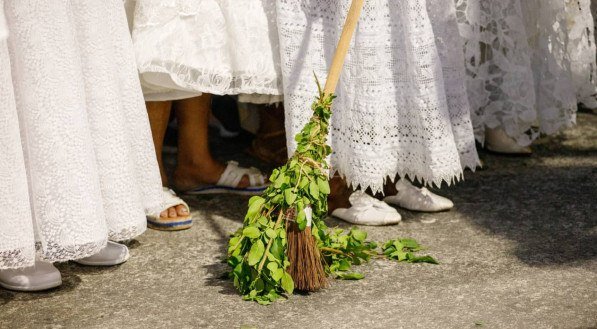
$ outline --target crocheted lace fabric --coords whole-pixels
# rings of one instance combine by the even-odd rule
[[[568,52],[571,58],[571,68],[578,101],[587,107],[593,109],[597,109],[597,72],[596,57],[597,51],[595,45],[595,32],[594,17],[591,11],[591,0],[568,0],[566,3],[566,10],[569,36]],[[597,10],[597,2],[595,2],[593,10]]]
[[[438,0],[429,1],[411,0],[397,1],[382,0],[366,2],[344,66],[334,101],[330,141],[334,152],[330,160],[332,167],[347,179],[353,186],[369,187],[378,192],[388,177],[405,176],[432,184],[450,183],[461,177],[463,168],[474,168],[478,163],[465,87],[464,62],[453,2]],[[277,0],[277,10],[284,86],[287,136],[290,152],[295,149],[294,136],[311,117],[310,106],[318,92],[312,73],[324,81],[351,1],[301,0]]]
[[[121,0],[0,0],[0,9],[4,9],[10,38],[0,40],[0,147],[3,153],[0,162],[0,212],[11,215],[0,217],[0,268],[14,268],[32,265],[36,252],[41,258],[51,261],[62,261],[86,257],[99,251],[109,239],[118,241],[132,238],[142,233],[146,226],[145,211],[154,212],[160,208],[162,203],[160,178],[134,60],[134,55]]]
[[[129,17],[138,66],[146,100],[169,100],[193,97],[202,93],[223,94],[253,94],[282,95],[279,53],[277,37],[275,7],[272,0],[125,0],[129,13]]]
[[[589,0],[505,0],[501,1],[483,0],[456,0],[457,12],[460,32],[465,42],[465,53],[469,98],[472,108],[472,119],[477,139],[483,143],[485,127],[501,127],[521,145],[528,145],[542,133],[552,134],[575,123],[577,99],[593,107],[595,96],[595,56],[594,39],[592,35],[593,23],[589,9]]]

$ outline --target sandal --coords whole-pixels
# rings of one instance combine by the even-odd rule
[[[163,206],[161,211],[154,215],[147,215],[147,223],[149,228],[157,230],[170,231],[176,231],[188,229],[192,226],[192,217],[190,208],[186,202],[177,196],[175,192],[166,187],[163,187]],[[168,217],[164,218],[160,216],[160,212],[179,205],[183,205],[187,210],[189,214],[186,216],[180,216],[173,218]]]
[[[246,195],[260,195],[269,185],[265,176],[258,169],[253,167],[249,168],[240,167],[236,161],[229,161],[225,170],[216,184],[206,185],[200,185],[191,189],[183,191],[184,194],[193,195],[218,194],[225,194],[223,193]],[[248,176],[249,180],[249,186],[244,188],[237,187],[244,176]]]
[[[401,221],[401,217],[397,210],[383,202],[376,199],[361,191],[354,191],[349,198],[352,207],[348,208],[338,208],[333,211],[331,215],[350,223],[358,225],[369,225],[374,226],[391,225],[399,223]]]

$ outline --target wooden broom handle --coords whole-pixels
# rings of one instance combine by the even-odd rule
[[[332,94],[334,93],[344,64],[345,58],[349,48],[351,40],[357,25],[364,2],[364,0],[352,0],[352,2],[348,13],[346,19],[332,62],[327,78],[324,90],[324,94]]]

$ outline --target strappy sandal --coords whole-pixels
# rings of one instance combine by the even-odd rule
[[[149,228],[157,230],[170,231],[176,231],[188,229],[192,226],[192,217],[190,208],[186,202],[177,196],[175,192],[168,188],[164,187],[163,190],[163,207],[161,211],[154,215],[147,215],[147,223]],[[170,217],[165,218],[160,216],[160,213],[168,209],[182,204],[188,211],[188,216],[180,216],[172,218]]]
[[[269,185],[266,178],[258,169],[253,167],[249,168],[240,167],[236,161],[229,161],[225,170],[216,184],[212,184],[200,185],[188,190],[183,191],[182,193],[190,195],[221,194],[260,195]],[[249,177],[249,186],[243,188],[237,187],[244,176]]]

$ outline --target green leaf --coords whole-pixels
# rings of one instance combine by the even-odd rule
[[[262,225],[264,226],[268,226],[269,224],[269,222],[267,218],[263,216],[259,217],[259,218],[257,222]]]
[[[304,210],[300,210],[297,215],[296,220],[299,225],[299,227],[302,222],[306,222],[306,214]]]
[[[264,283],[262,279],[258,279],[255,284],[255,290],[258,292],[260,292],[264,290]]]
[[[350,264],[347,260],[343,259],[339,262],[338,270],[342,271],[346,271],[350,269],[351,265]]]
[[[309,184],[309,195],[314,199],[318,199],[319,197],[319,189],[317,183],[313,181],[312,180]]]
[[[280,280],[283,276],[285,272],[284,271],[282,268],[277,268],[276,270],[272,271],[272,280],[273,278],[276,282]]]
[[[284,274],[281,279],[281,283],[282,287],[288,294],[292,294],[294,289],[294,283],[292,277],[286,272],[284,272]]]
[[[275,188],[279,188],[285,183],[286,177],[283,173],[280,173],[274,182],[274,184],[273,184]]]
[[[260,237],[261,233],[259,229],[253,226],[248,226],[243,229],[242,234],[252,239]]]
[[[275,262],[269,262],[266,267],[272,272],[277,271],[275,270],[279,269],[279,267],[277,263]]]
[[[268,237],[271,238],[275,238],[277,236],[276,232],[272,229],[271,228],[267,228],[265,232]]]
[[[341,273],[337,273],[338,277],[345,280],[359,280],[364,278],[364,275],[355,272],[349,273],[345,273],[339,272]]]
[[[352,236],[357,240],[361,242],[363,242],[365,241],[367,237],[367,233],[365,231],[357,229],[353,229],[352,231],[351,229]]]
[[[299,185],[299,188],[304,189],[309,183],[309,179],[306,177],[302,177]]]
[[[411,238],[404,238],[406,239],[401,239],[400,241],[405,248],[408,248],[414,250],[412,251],[416,251],[420,249],[420,247],[419,243],[415,240]]]
[[[289,206],[293,205],[295,201],[297,196],[296,195],[292,190],[292,188],[286,188],[288,189],[284,190],[284,197],[286,202]]]
[[[253,196],[249,201],[249,208],[247,212],[246,218],[251,218],[258,214],[266,200],[259,196]]]
[[[317,179],[317,184],[320,192],[327,195],[328,194],[330,194],[330,187],[328,181],[320,178]]]
[[[431,256],[427,255],[428,256],[415,257],[410,260],[411,263],[426,263],[435,264],[439,264],[439,263],[436,259]]]
[[[261,259],[263,256],[265,251],[265,247],[262,241],[258,240],[251,248],[249,252],[248,259],[248,264],[252,266],[257,264]]]
[[[280,238],[276,238],[272,244],[272,246],[269,251],[275,258],[279,260],[283,259],[284,255],[284,249]]]

